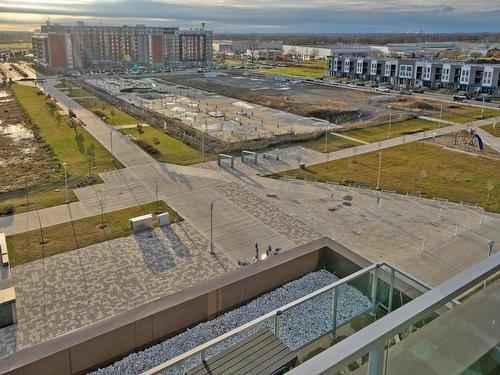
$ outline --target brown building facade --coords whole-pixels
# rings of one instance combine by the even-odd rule
[[[202,29],[188,30],[181,30],[177,28],[155,27],[142,25],[130,26],[101,26],[85,25],[81,22],[70,26],[49,23],[42,25],[40,33],[35,34],[33,38],[33,45],[36,62],[47,69],[59,71],[68,70],[75,70],[82,71],[92,69],[137,68],[198,67],[210,65],[212,61],[212,32]]]

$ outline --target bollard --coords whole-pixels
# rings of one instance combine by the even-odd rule
[[[455,236],[459,235],[458,234],[458,224],[456,224],[455,231]]]
[[[424,249],[425,247],[425,240],[423,237],[422,242],[421,249],[422,253],[426,251]]]

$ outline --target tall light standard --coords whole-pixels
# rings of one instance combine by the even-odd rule
[[[380,151],[378,152],[379,162],[378,167],[377,180],[377,184],[376,189],[379,190],[380,190],[380,184],[381,170],[382,156],[382,152]]]
[[[209,253],[212,254],[214,254],[213,243],[213,212],[214,202],[209,202],[210,212],[210,249]]]
[[[111,128],[110,130],[110,150],[113,157],[113,132]]]
[[[443,109],[443,105],[441,102],[440,111],[439,126],[440,129],[442,126],[442,119]]]
[[[485,103],[485,99],[483,96],[481,111],[481,119],[483,119],[484,109]]]
[[[66,198],[65,203],[69,203],[69,195],[68,188],[67,171],[67,163],[63,163],[64,172],[65,184],[65,192]]]
[[[390,137],[391,128],[392,122],[392,111],[391,109],[389,116],[389,124],[387,138],[388,140]]]

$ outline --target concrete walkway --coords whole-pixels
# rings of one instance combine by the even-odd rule
[[[338,133],[329,133],[334,136],[335,136],[349,140],[359,143],[365,144],[369,144],[369,142],[367,142],[354,138]]]
[[[483,141],[486,144],[495,150],[495,151],[500,152],[500,138],[496,137],[484,130],[479,127],[476,130],[477,133]]]

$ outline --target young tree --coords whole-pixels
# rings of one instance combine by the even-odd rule
[[[487,197],[486,204],[489,204],[490,197],[491,193],[494,189],[495,187],[495,183],[490,179],[488,179],[486,184],[487,190]]]
[[[420,192],[424,191],[423,190],[424,181],[427,176],[427,171],[424,169],[423,168],[420,172],[420,179],[421,177],[420,186]]]
[[[92,169],[95,165],[95,148],[94,144],[92,144],[87,148],[86,153],[88,162],[89,170],[89,177],[92,173]]]
[[[250,53],[251,62],[253,65],[255,58],[255,54],[258,49],[259,43],[257,40],[252,40],[248,42],[248,50]]]

